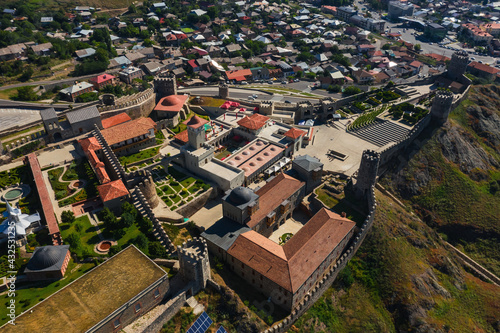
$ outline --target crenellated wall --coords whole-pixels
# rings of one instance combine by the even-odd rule
[[[115,105],[101,105],[97,107],[99,111],[102,119],[108,118],[117,114],[125,112],[133,119],[144,117],[148,117],[156,105],[156,95],[151,87],[146,90],[130,96],[126,96],[117,100]]]
[[[206,287],[207,282],[211,277],[208,251],[208,247],[205,239],[196,237],[185,242],[181,245],[177,246],[180,268],[179,273],[185,282],[193,282],[193,294],[195,294]]]

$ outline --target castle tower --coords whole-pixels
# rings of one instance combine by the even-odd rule
[[[40,111],[40,115],[42,119],[44,126],[46,132],[48,136],[50,142],[53,142],[57,140],[62,139],[62,130],[59,123],[57,114],[53,108],[49,108]]]
[[[259,113],[265,115],[273,115],[274,110],[275,106],[273,101],[261,101],[259,105]]]
[[[164,72],[154,78],[154,91],[156,94],[156,103],[158,103],[161,98],[172,95],[177,95],[177,88],[176,79],[174,75],[169,72]]]
[[[208,123],[208,121],[195,115],[182,123],[187,126],[188,136],[189,145],[195,149],[199,149],[206,140],[205,127],[204,125]]]
[[[362,155],[362,157],[359,170],[358,169],[356,180],[353,185],[353,189],[355,196],[359,199],[365,198],[367,194],[371,187],[375,185],[378,173],[379,162],[380,158],[380,154],[372,150],[365,150]]]
[[[153,209],[158,206],[159,202],[159,198],[157,194],[153,178],[150,171],[145,171],[144,176],[145,177],[142,182],[139,183],[138,186],[141,191],[147,200],[151,208]]]
[[[462,50],[455,52],[452,56],[450,63],[449,63],[446,75],[449,79],[456,81],[460,81],[464,73],[469,62],[469,57],[467,52]]]
[[[185,242],[177,247],[179,262],[180,266],[179,273],[184,281],[192,283],[192,295],[196,294],[206,287],[207,280],[211,278],[210,271],[210,265],[208,253],[208,248],[205,239],[195,237],[191,240]]]
[[[223,99],[228,99],[229,97],[229,88],[225,83],[221,83],[220,85],[219,83],[219,97]]]
[[[435,95],[431,109],[431,115],[434,120],[440,124],[444,124],[446,122],[451,111],[453,100],[453,93],[450,91],[440,90]]]

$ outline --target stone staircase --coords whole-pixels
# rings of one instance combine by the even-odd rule
[[[390,121],[378,120],[373,123],[360,129],[350,131],[349,133],[356,136],[377,146],[381,147],[391,142],[396,142],[401,140],[405,138],[409,132],[409,130],[397,124]]]

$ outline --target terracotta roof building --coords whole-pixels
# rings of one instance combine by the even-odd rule
[[[248,231],[239,235],[227,251],[227,260],[233,270],[255,288],[260,290],[267,296],[269,295],[274,303],[290,311],[315,285],[317,281],[321,279],[323,275],[336,261],[354,233],[355,223],[324,208],[315,215],[287,242],[281,246],[255,231]]]
[[[470,63],[469,63],[467,67],[467,71],[476,76],[481,77],[485,79],[490,81],[494,80],[496,76],[500,71],[499,69],[474,61]]]
[[[100,197],[104,204],[105,203],[111,201],[116,201],[120,202],[127,198],[129,194],[128,190],[122,181],[123,180],[115,180],[102,185],[96,186]]]
[[[251,80],[252,76],[252,73],[250,69],[242,69],[244,70],[239,70],[227,71],[225,72],[227,80],[233,80],[240,81]]]
[[[130,154],[153,144],[156,143],[155,136],[156,123],[150,118],[139,118],[104,129],[101,132],[104,138],[116,154]]]
[[[108,128],[127,122],[131,120],[130,116],[126,113],[124,112],[108,118],[102,120],[102,125],[104,129]]]
[[[248,132],[250,132],[254,134],[255,135],[259,133],[262,128],[264,128],[270,119],[269,117],[256,113],[254,113],[254,114],[250,116],[246,116],[237,122],[238,125],[243,129]]]
[[[115,76],[108,74],[102,74],[89,80],[96,90],[99,90],[108,85],[114,85],[116,78]]]
[[[82,139],[78,141],[85,154],[88,159],[91,166],[98,178],[100,183],[104,184],[111,181],[111,179],[108,174],[106,170],[105,165],[101,160],[103,158],[103,154],[102,147],[94,136],[89,138]]]
[[[170,95],[160,99],[158,103],[154,109],[160,119],[176,117],[174,116],[178,115],[185,117],[189,112],[186,103],[190,95]]]
[[[35,153],[30,153],[24,160],[25,164],[29,164],[32,172],[38,194],[41,204],[43,213],[53,245],[61,245],[62,241],[58,224],[55,215],[51,200],[43,178],[41,168],[39,162]]]

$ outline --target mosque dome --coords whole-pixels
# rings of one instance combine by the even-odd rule
[[[42,270],[50,267],[58,263],[61,258],[61,256],[65,251],[61,251],[54,246],[43,246],[45,247],[38,248],[30,260],[27,267],[31,270]]]
[[[227,199],[229,200],[229,202],[235,205],[241,205],[247,203],[251,201],[254,194],[252,190],[246,187],[238,187],[234,189],[233,189],[229,195]]]

